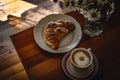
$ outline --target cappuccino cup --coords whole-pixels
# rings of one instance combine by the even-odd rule
[[[78,69],[84,69],[89,67],[89,65],[90,67],[93,62],[93,56],[91,51],[90,50],[92,49],[88,48],[89,49],[83,48],[77,48],[73,50],[72,51],[70,55],[70,60],[73,66]]]

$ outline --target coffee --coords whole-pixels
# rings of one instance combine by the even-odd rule
[[[74,50],[73,50],[71,54],[71,61],[73,64],[74,65],[78,67],[83,68],[87,67],[91,64],[92,60],[92,56],[90,52],[91,51],[86,50],[88,49],[82,48],[78,48]]]
[[[90,60],[90,56],[86,54],[88,53],[87,52],[82,50],[77,50],[79,51],[75,51],[72,57],[73,60],[76,65],[83,67],[89,64]]]

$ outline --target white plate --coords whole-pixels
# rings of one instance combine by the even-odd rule
[[[72,17],[67,15],[61,14],[52,14],[50,15],[49,15],[39,21],[39,22],[34,28],[34,38],[36,42],[43,50],[53,53],[63,53],[67,52],[71,50],[78,45],[81,39],[82,35],[81,27],[80,26],[78,22]],[[47,24],[51,21],[56,21],[57,20],[65,20],[73,22],[75,24],[75,28],[74,31],[72,31],[63,38],[58,47],[59,48],[55,50],[50,47],[44,42],[43,37],[43,30],[46,25]]]

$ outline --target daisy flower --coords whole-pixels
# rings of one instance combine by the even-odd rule
[[[99,10],[98,12],[96,9],[91,9],[90,11],[89,9],[86,15],[86,17],[87,17],[89,21],[94,21],[92,22],[99,20],[101,18],[101,14]]]
[[[77,2],[77,0],[64,0],[64,2],[65,6],[64,6],[63,10],[72,11],[80,10],[78,9],[80,8],[76,6]]]

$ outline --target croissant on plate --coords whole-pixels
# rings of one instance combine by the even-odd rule
[[[60,42],[65,36],[66,35],[71,31],[74,30],[75,26],[74,23],[73,23],[69,21],[61,20],[57,20],[59,21],[52,21],[47,24],[44,29],[43,34],[44,42],[48,45],[53,49],[57,49]]]

